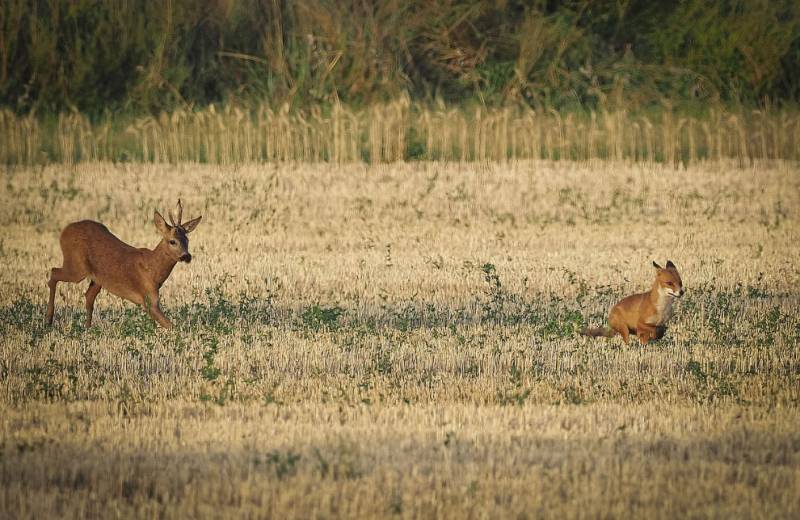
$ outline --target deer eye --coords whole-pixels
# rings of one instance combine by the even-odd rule
[[[674,283],[670,281],[666,283],[668,284],[666,285],[673,286],[674,284]]]
[[[178,243],[174,240],[175,239],[171,240],[168,242],[172,245],[176,245]]]

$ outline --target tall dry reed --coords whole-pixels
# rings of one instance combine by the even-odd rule
[[[552,109],[536,111],[527,107],[477,108],[471,109],[413,104],[406,95],[393,101],[356,109],[337,104],[325,109],[321,107],[293,110],[286,104],[278,108],[263,105],[250,109],[231,105],[138,118],[123,128],[109,120],[94,125],[81,113],[59,115],[56,125],[43,125],[34,116],[18,116],[7,110],[0,112],[0,163],[37,164],[52,162],[131,161],[161,163],[197,162],[225,165],[241,163],[296,162],[356,162],[385,163],[417,159],[457,161],[498,161],[532,159],[573,160],[612,159],[616,161],[657,162],[678,166],[699,162],[732,159],[743,165],[760,159],[795,160],[800,157],[800,115],[785,111],[763,110],[735,113],[716,108],[703,117],[678,116],[668,104],[659,117],[649,118],[620,110],[564,114]]]

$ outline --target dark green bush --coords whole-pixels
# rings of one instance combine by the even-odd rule
[[[0,104],[18,112],[57,113],[74,109],[98,118],[108,111],[142,113],[228,101],[327,105],[337,99],[354,105],[392,98],[406,91],[416,100],[496,104],[524,102],[536,107],[567,109],[623,103],[632,108],[645,108],[666,98],[675,100],[761,103],[763,98],[796,102],[800,89],[800,7],[792,0],[749,0],[654,2],[647,0],[478,1],[326,0],[295,2],[272,0],[208,1],[178,0],[130,2],[121,0],[7,0],[0,5]]]

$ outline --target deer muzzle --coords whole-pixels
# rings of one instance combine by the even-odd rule
[[[185,253],[178,259],[183,262],[190,263],[192,259],[192,257],[189,253]]]

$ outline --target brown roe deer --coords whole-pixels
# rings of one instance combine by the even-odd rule
[[[153,250],[133,247],[123,242],[110,232],[103,224],[88,220],[72,223],[66,226],[59,237],[63,256],[62,267],[52,269],[48,284],[50,291],[46,320],[48,325],[52,325],[57,282],[77,283],[88,277],[91,281],[85,295],[87,316],[86,327],[91,327],[94,302],[101,288],[144,307],[162,327],[171,328],[172,324],[165,316],[159,306],[159,289],[170,274],[178,261],[190,262],[192,258],[188,250],[188,234],[196,228],[202,216],[182,224],[182,205],[178,199],[176,220],[169,211],[170,226],[156,210],[154,214],[154,223],[162,239]]]

